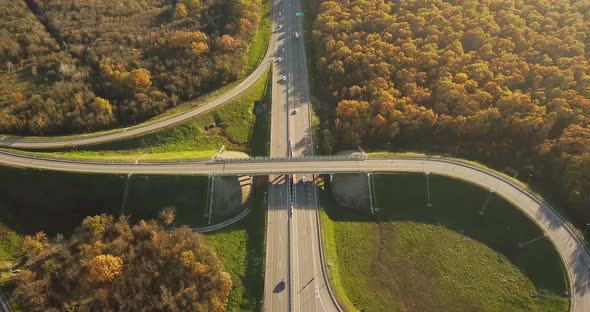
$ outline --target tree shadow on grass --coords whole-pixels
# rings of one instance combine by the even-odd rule
[[[541,229],[516,208],[499,196],[472,184],[442,176],[430,175],[428,186],[424,174],[379,174],[374,176],[375,182],[374,187],[376,196],[374,200],[377,211],[373,216],[368,209],[361,211],[341,207],[333,199],[329,187],[322,194],[321,198],[329,217],[335,221],[376,222],[402,222],[407,221],[442,226],[483,243],[497,252],[502,254],[528,276],[537,288],[546,289],[562,295],[567,288],[565,272],[558,254],[550,241],[544,237]],[[428,191],[432,206],[428,207]]]
[[[42,230],[51,236],[59,233],[68,236],[81,222],[85,217],[102,213],[117,214],[122,201],[125,176],[119,175],[85,174],[71,173],[2,167],[0,173],[3,182],[0,188],[0,214],[2,221],[20,234],[31,234]]]

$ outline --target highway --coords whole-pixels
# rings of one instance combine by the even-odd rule
[[[268,210],[264,303],[264,311],[336,311],[335,304],[327,290],[322,268],[318,220],[317,191],[314,184],[299,183],[298,176],[284,175],[270,175]],[[309,95],[302,19],[294,15],[302,10],[300,1],[275,0],[273,4],[273,44],[274,60],[273,69],[270,153],[271,157],[297,157],[313,153]],[[322,303],[322,295],[326,301],[322,309],[318,310],[318,303]],[[300,38],[295,38],[296,32]],[[293,208],[291,216],[289,210]]]
[[[290,222],[289,215],[290,181],[288,176],[280,174],[269,176],[267,225],[266,230],[266,245],[265,280],[263,304],[263,311],[289,311],[291,306],[290,259]],[[288,157],[288,141],[287,124],[288,120],[287,87],[286,81],[281,78],[287,74],[287,70],[284,50],[285,46],[284,9],[287,0],[273,0],[273,11],[271,41],[273,45],[271,50],[275,58],[273,65],[272,89],[271,126],[269,153],[273,157]]]
[[[437,174],[463,180],[493,191],[513,204],[536,222],[554,244],[564,263],[569,278],[572,295],[571,312],[590,312],[590,254],[581,241],[576,237],[563,218],[548,205],[509,181],[493,173],[467,164],[441,159],[419,158],[397,158],[363,159],[315,157],[306,158],[252,159],[175,163],[110,163],[71,161],[58,161],[47,158],[37,158],[4,152],[0,152],[0,164],[19,167],[94,173],[143,174],[205,175],[212,173],[219,175],[272,175],[295,174],[303,175],[327,173],[390,172],[408,172]],[[296,188],[298,202],[307,196],[304,192]],[[330,300],[321,295],[323,303]]]
[[[329,289],[329,282],[324,272],[322,257],[317,188],[314,180],[318,177],[309,171],[310,174],[299,174],[293,175],[292,202],[293,209],[291,221],[291,235],[292,253],[291,257],[292,275],[291,281],[293,290],[292,295],[292,311],[337,311],[341,310]],[[285,10],[286,45],[287,83],[288,87],[287,100],[289,113],[287,125],[292,157],[314,156],[313,133],[311,115],[311,103],[309,90],[306,53],[305,49],[303,17],[297,17],[295,13],[302,12],[301,0],[291,0],[287,2]]]

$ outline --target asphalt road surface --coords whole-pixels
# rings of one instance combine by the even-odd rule
[[[327,290],[322,269],[321,252],[319,241],[317,191],[312,183],[301,183],[297,176],[285,175],[286,183],[276,182],[282,176],[271,176],[267,232],[267,264],[265,278],[265,302],[264,307],[266,311],[337,311],[335,304]],[[302,18],[295,15],[302,10],[299,0],[282,0],[274,2],[274,12],[275,60],[273,71],[273,96],[271,130],[271,156],[282,157],[313,155],[309,94]],[[286,284],[284,291],[277,292],[277,282],[281,276],[285,278]],[[286,191],[289,195],[279,198],[278,194]],[[288,238],[288,243],[283,241],[284,236]]]
[[[266,235],[266,245],[265,280],[263,304],[263,311],[289,311],[291,302],[290,239],[290,221],[289,217],[290,179],[287,175],[270,175],[269,180],[268,209]],[[273,11],[271,40],[273,44],[270,49],[276,61],[273,63],[272,88],[271,131],[269,152],[272,157],[285,157],[289,155],[287,125],[288,120],[287,93],[287,81],[282,78],[287,75],[287,62],[284,51],[285,43],[284,6],[288,0],[273,0]]]
[[[328,288],[329,282],[323,271],[324,267],[322,259],[319,223],[319,209],[317,193],[317,188],[314,181],[317,177],[313,174],[293,176],[292,201],[293,208],[292,215],[291,236],[292,252],[291,256],[292,276],[292,311],[340,311],[337,303]],[[287,98],[289,114],[288,128],[291,156],[297,157],[314,155],[312,122],[310,110],[311,106],[307,70],[307,61],[304,37],[303,17],[297,17],[295,13],[302,12],[301,0],[291,0],[286,2],[285,14],[287,75]]]
[[[289,282],[290,277],[289,262],[289,218],[288,214],[289,182],[285,175],[280,175],[276,176],[271,176],[268,198],[268,208],[266,238],[266,246],[265,279],[263,305],[264,311],[289,311],[291,286]]]
[[[299,182],[294,185],[293,191],[294,205],[292,221],[293,223],[293,267],[294,311],[337,311],[340,310],[333,300],[328,288],[329,282],[323,272],[324,267],[321,258],[320,232],[319,225],[317,188],[314,179],[304,182],[299,179]],[[309,175],[306,178],[313,176]]]
[[[213,173],[217,175],[279,175],[283,174],[385,172],[411,172],[437,174],[463,180],[493,191],[509,201],[536,222],[554,244],[562,259],[569,277],[571,293],[571,312],[590,312],[590,254],[583,244],[575,235],[561,216],[549,206],[509,181],[495,174],[473,166],[448,160],[424,158],[358,159],[336,158],[275,159],[220,161],[176,163],[109,163],[53,160],[0,152],[0,164],[11,166],[66,171],[101,173],[166,174],[185,175],[206,174]],[[321,297],[324,303],[329,299]]]

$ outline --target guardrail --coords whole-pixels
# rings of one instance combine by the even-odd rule
[[[172,165],[198,163],[244,163],[248,162],[255,163],[274,161],[272,162],[282,161],[286,162],[293,161],[343,160],[364,160],[369,158],[361,155],[345,156],[310,156],[288,157],[264,157],[264,156],[244,158],[218,158],[210,160],[152,160],[146,161],[140,160],[136,162],[135,160],[91,160],[69,159],[60,158],[56,156],[53,157],[32,155],[23,153],[0,150],[0,154],[27,159],[36,160],[43,160],[66,163],[86,164],[105,165],[120,165],[143,164]]]
[[[209,226],[193,228],[192,230],[198,232],[202,233],[206,233],[216,231],[231,225],[241,220],[245,217],[251,212],[251,208],[247,208],[243,210],[242,210],[239,214],[231,218],[220,223]]]

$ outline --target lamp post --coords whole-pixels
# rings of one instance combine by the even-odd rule
[[[432,207],[432,205],[430,199],[429,182],[429,180],[430,172],[425,172],[426,177],[427,191],[427,207]]]
[[[532,173],[529,173],[527,180],[527,183],[525,184],[529,184],[531,179],[533,175]]]

